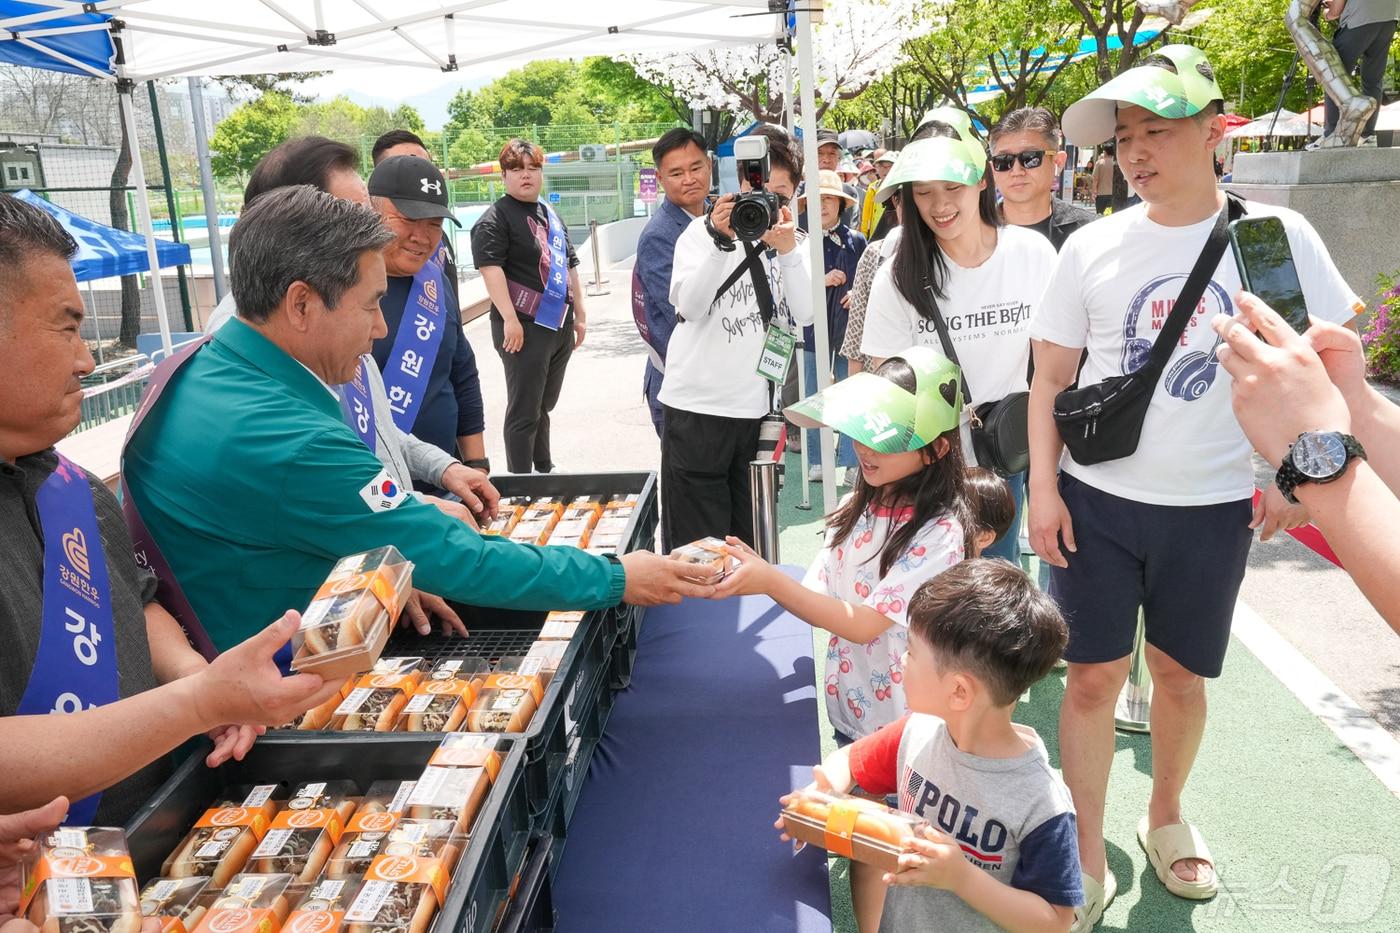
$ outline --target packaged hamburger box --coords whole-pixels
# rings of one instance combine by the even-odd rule
[[[22,861],[18,916],[26,918],[44,933],[139,933],[142,917],[135,876],[124,833],[120,829],[104,827],[63,827],[41,835]]]
[[[159,919],[161,933],[190,933],[203,917],[217,892],[208,877],[191,877],[187,878],[158,878],[149,883],[140,893],[140,906],[143,917]]]
[[[479,695],[466,719],[466,731],[482,733],[521,733],[527,728],[538,706],[538,702],[529,689],[486,689]]]
[[[494,782],[500,771],[502,755],[498,738],[492,735],[453,733],[445,736],[429,760],[429,765],[443,767],[484,768],[490,780]]]
[[[291,724],[291,727],[300,730],[318,731],[326,728],[330,723],[338,706],[353,688],[358,678],[351,677],[346,679],[337,693],[319,706],[307,711]]]
[[[430,765],[423,770],[409,799],[405,820],[422,821],[448,820],[454,823],[457,833],[468,834],[480,807],[489,790],[490,776],[485,768],[446,767]]]
[[[399,731],[430,732],[452,732],[461,726],[472,703],[483,686],[489,672],[489,664],[484,658],[460,658],[442,661],[418,684],[400,716],[395,728]]]
[[[514,543],[543,545],[547,542],[556,522],[546,518],[532,519],[527,517],[518,522],[508,537]]]
[[[426,933],[444,899],[450,868],[441,858],[383,855],[373,861],[357,894],[345,915],[346,933]]]
[[[419,657],[381,659],[370,672],[364,675],[336,709],[330,727],[331,731],[393,731],[410,698],[422,680],[423,659]]]
[[[586,612],[578,611],[556,611],[548,614],[536,641],[569,641],[577,634],[577,630],[586,616]]]
[[[610,539],[614,537],[620,539],[625,535],[632,520],[631,515],[627,515],[611,512],[606,514],[598,521],[593,530],[593,543],[597,543],[598,539],[603,538]]]
[[[378,854],[379,844],[402,820],[408,807],[408,800],[416,786],[416,780],[403,781],[377,781],[371,785],[345,829],[327,864],[326,872],[332,877],[340,877],[365,871],[372,856]],[[375,843],[368,847],[353,848],[360,842]],[[369,853],[352,859],[351,851]]]
[[[274,818],[269,829],[252,855],[250,870],[261,873],[285,873],[293,875],[298,883],[309,884],[320,874],[358,805],[358,789],[349,781],[307,783],[298,786],[284,808]]]
[[[498,504],[497,517],[490,522],[486,528],[482,530],[482,534],[508,537],[522,517],[529,502],[528,498],[523,497],[501,498]]]
[[[342,842],[326,867],[326,876],[332,878],[349,878],[364,874],[376,858],[386,855],[444,859],[450,870],[450,862],[460,847],[457,843],[461,836],[455,819],[429,820],[413,820],[405,819],[389,830],[382,832],[366,832],[353,842]]]
[[[572,518],[591,517],[595,521],[602,515],[607,503],[608,497],[603,495],[593,495],[591,496],[579,496],[570,501],[564,510],[563,519],[568,520]]]
[[[361,884],[361,874],[336,878],[323,877],[303,889],[304,893],[293,898],[295,906],[282,927],[281,933],[340,933],[344,926],[344,917]]]
[[[181,878],[197,876],[210,877],[215,888],[225,887],[231,878],[243,869],[255,848],[259,845],[279,807],[272,797],[280,787],[274,783],[245,788],[218,801],[201,816],[191,831],[169,856],[161,868],[162,877]]]
[[[536,641],[527,652],[526,658],[539,658],[542,663],[540,675],[546,688],[557,671],[569,646],[569,641]]]
[[[524,689],[530,691],[537,706],[543,700],[544,684],[540,674],[543,664],[537,660],[522,656],[509,656],[500,658],[492,672],[488,676],[483,686],[484,689]]]
[[[533,501],[525,510],[521,520],[526,521],[545,519],[550,522],[551,526],[559,521],[563,514],[566,505],[561,499],[550,497],[545,497]]]
[[[285,873],[243,873],[234,877],[212,903],[209,909],[195,928],[194,933],[277,933],[289,915],[293,893],[293,877]]]
[[[411,590],[413,564],[405,559],[395,547],[386,546],[344,558],[338,561],[302,616],[301,625],[293,637],[292,670],[316,673],[327,679],[339,679],[369,670],[374,666]]]
[[[677,549],[672,553],[671,558],[685,563],[698,565],[710,568],[713,572],[712,576],[707,578],[707,582],[714,583],[722,579],[728,572],[730,560],[726,542],[716,537],[707,537]]]
[[[898,871],[898,858],[906,841],[921,833],[928,824],[924,818],[894,810],[882,804],[863,798],[823,792],[810,788],[794,791],[782,814],[785,832],[795,840],[823,848],[830,852],[892,872]]]

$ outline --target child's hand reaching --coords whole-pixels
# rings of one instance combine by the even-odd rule
[[[775,569],[751,548],[735,536],[727,536],[726,541],[728,554],[739,562],[739,566],[731,571],[723,581],[715,587],[714,599],[723,599],[731,596],[765,594],[771,591],[770,579]]]
[[[833,792],[833,785],[822,765],[816,765],[813,769],[814,780],[805,790],[814,790],[829,793]],[[781,841],[794,841],[794,851],[800,851],[806,843],[795,841],[787,833],[783,818],[781,814],[773,826],[781,832]],[[797,791],[780,797],[779,801],[781,808],[785,811]]]
[[[884,882],[893,885],[922,885],[956,892],[971,865],[964,856],[958,844],[948,835],[931,826],[925,828],[923,837],[916,837],[905,842],[905,851],[899,857],[899,871],[883,875]]]

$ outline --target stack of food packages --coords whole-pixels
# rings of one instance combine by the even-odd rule
[[[453,734],[445,737],[416,781],[374,781],[362,794],[349,780],[298,784],[287,800],[276,800],[281,785],[261,785],[230,790],[213,802],[163,864],[160,876],[142,890],[135,922],[120,929],[106,920],[100,929],[118,933],[137,933],[142,915],[159,919],[164,933],[425,933],[443,902],[452,871],[471,834],[474,822],[502,763],[493,736]],[[137,904],[129,860],[127,864],[131,905]],[[113,896],[101,901],[124,906],[127,900]]]
[[[638,494],[580,496],[570,501],[559,498],[543,498],[532,500],[527,497],[501,499],[496,518],[482,533],[502,537],[518,543],[577,547],[596,554],[617,554],[624,547],[625,535],[639,501]]]
[[[369,673],[346,680],[340,692],[322,705],[305,713],[293,726],[298,729],[361,732],[440,732],[519,733],[526,730],[585,615],[583,611],[550,612],[535,642],[524,656],[503,657],[492,667],[485,658],[469,657],[442,660],[430,665],[421,657],[381,658]]]

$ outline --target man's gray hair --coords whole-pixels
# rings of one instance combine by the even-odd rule
[[[44,210],[10,195],[0,194],[0,311],[6,310],[13,300],[10,293],[18,279],[25,259],[35,254],[47,254],[68,260],[77,252],[77,244],[59,222]]]
[[[337,308],[345,292],[358,282],[360,254],[381,249],[395,239],[375,212],[363,206],[331,196],[306,184],[268,191],[245,209],[230,235],[231,290],[240,316],[254,322],[266,321],[295,281],[304,282],[318,293],[329,310]]]

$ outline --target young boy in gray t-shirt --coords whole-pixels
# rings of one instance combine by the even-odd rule
[[[833,754],[816,769],[818,788],[846,792],[856,785],[872,795],[899,794],[900,809],[923,816],[931,825],[926,837],[909,842],[897,872],[883,876],[888,886],[878,927],[881,933],[917,931],[1069,930],[1083,895],[1071,795],[1050,764],[1043,744],[1034,729],[1012,723],[1011,716],[1020,694],[1051,671],[1067,640],[1066,626],[1055,604],[1018,569],[1005,561],[978,559],[963,562],[922,585],[911,600],[903,682],[911,714]],[[857,917],[862,932],[874,929],[874,917]]]

